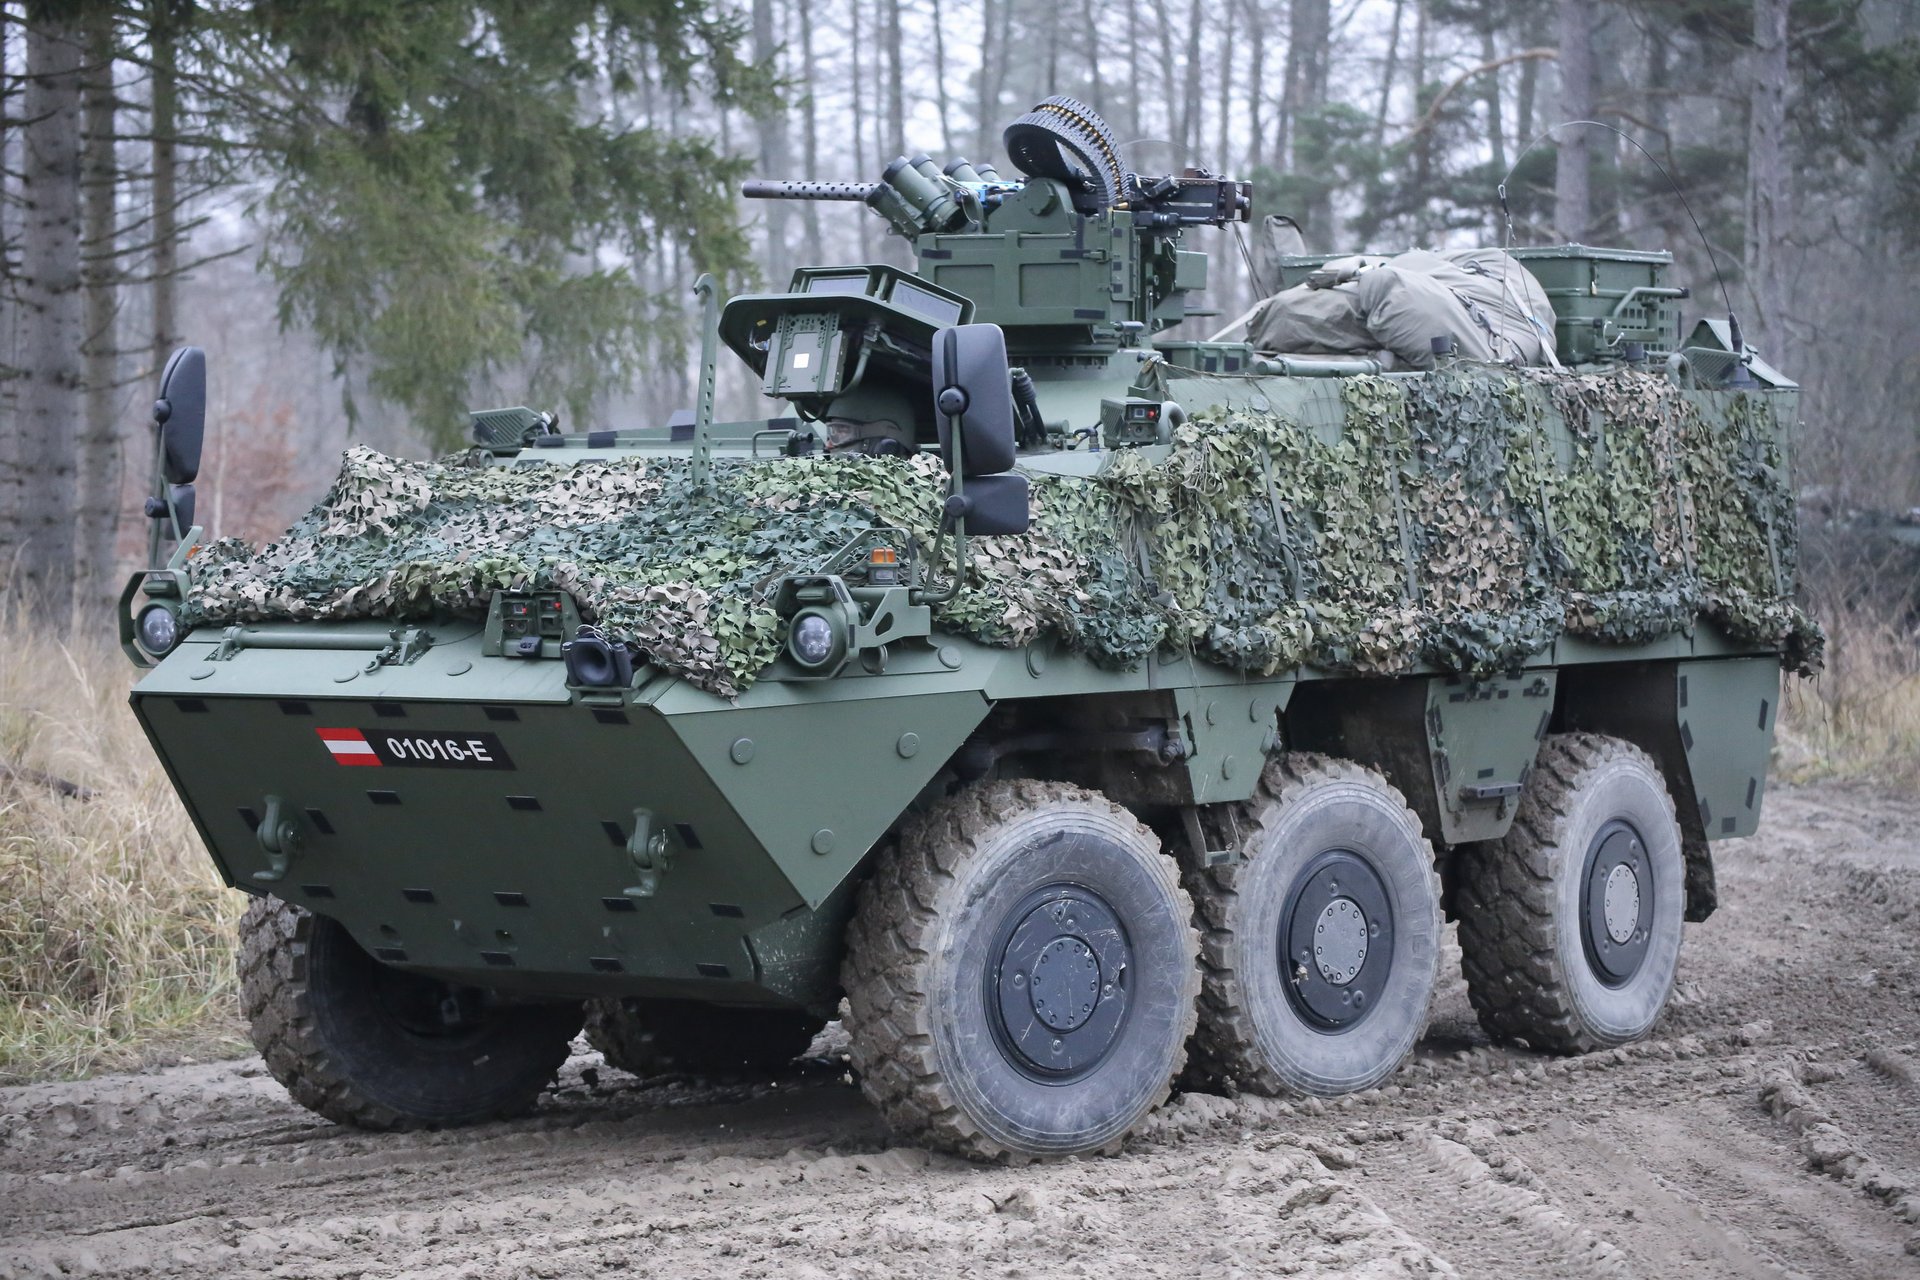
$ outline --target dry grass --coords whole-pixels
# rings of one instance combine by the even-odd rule
[[[126,705],[135,671],[108,638],[72,634],[60,642],[13,625],[0,629],[0,764],[16,771],[0,778],[0,1082],[83,1074],[103,1067],[131,1065],[189,1047],[196,1053],[237,1049],[232,951],[233,925],[244,900],[224,888]],[[92,791],[90,799],[65,797],[28,772],[70,780]]]
[[[1821,619],[1829,634],[1827,669],[1812,680],[1788,679],[1783,700],[1784,713],[1779,729],[1779,767],[1791,781],[1831,777],[1867,777],[1906,787],[1920,785],[1920,638],[1884,609],[1869,608],[1838,608]]]

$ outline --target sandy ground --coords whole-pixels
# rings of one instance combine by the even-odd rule
[[[1388,1087],[1331,1104],[1178,1095],[1118,1157],[1020,1169],[979,1167],[890,1144],[881,1123],[832,1059],[810,1062],[778,1081],[631,1080],[582,1049],[534,1117],[455,1133],[373,1136],[333,1127],[296,1108],[255,1062],[234,1062],[0,1091],[0,1276],[574,1277],[601,1273],[698,1276],[1620,1276],[1920,1277],[1920,798],[1825,786],[1776,793],[1761,836],[1718,846],[1724,907],[1709,923],[1689,926],[1677,998],[1649,1043],[1571,1061],[1489,1047],[1457,977],[1445,982],[1428,1038]]]

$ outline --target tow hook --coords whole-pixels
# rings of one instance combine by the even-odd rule
[[[635,808],[633,832],[627,843],[627,851],[638,876],[638,884],[622,890],[627,897],[650,898],[656,894],[661,876],[666,872],[671,862],[664,823],[655,827],[655,815],[647,808]]]
[[[268,857],[268,868],[251,874],[253,879],[264,882],[276,882],[283,878],[289,866],[291,855],[299,849],[303,841],[298,825],[290,815],[293,808],[289,803],[283,810],[283,801],[278,795],[267,795],[265,799],[265,814],[255,831],[257,839]]]

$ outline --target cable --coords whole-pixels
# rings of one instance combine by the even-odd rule
[[[1269,296],[1265,291],[1265,286],[1260,277],[1253,258],[1238,221],[1229,224],[1249,274],[1249,281],[1262,298]]]
[[[1527,154],[1542,141],[1561,129],[1581,125],[1601,128],[1626,141],[1642,154],[1668,182],[1671,189],[1679,200],[1708,256],[1727,311],[1731,333],[1737,346],[1742,346],[1739,324],[1732,305],[1729,293],[1710,242],[1678,183],[1656,157],[1635,138],[1615,126],[1590,119],[1562,121],[1550,127],[1534,137],[1518,155],[1497,187],[1497,193],[1505,225],[1506,243],[1502,248],[1511,249],[1512,221],[1508,193],[1508,183]]]

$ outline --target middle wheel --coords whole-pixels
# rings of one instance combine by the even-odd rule
[[[1188,874],[1201,925],[1204,986],[1194,1056],[1197,1072],[1259,1094],[1294,1092],[1328,1096],[1374,1087],[1403,1061],[1426,1026],[1436,975],[1442,925],[1433,852],[1401,795],[1385,779],[1353,763],[1295,753],[1270,762],[1254,799],[1236,810],[1244,836],[1239,863]]]

